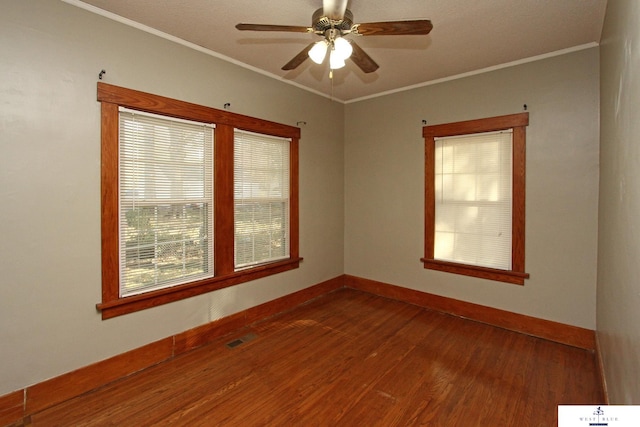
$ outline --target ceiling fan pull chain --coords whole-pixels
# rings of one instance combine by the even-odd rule
[[[334,86],[333,73],[333,69],[330,68],[329,75],[329,77],[331,85],[331,98],[333,101],[334,95]]]

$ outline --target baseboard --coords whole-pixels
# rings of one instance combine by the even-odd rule
[[[381,296],[469,319],[525,334],[593,351],[595,350],[595,331],[515,313],[471,303],[440,296],[355,276],[345,275],[345,287],[361,290]]]
[[[10,425],[23,417],[24,409],[24,390],[20,390],[1,396],[0,397],[0,426]]]
[[[608,405],[610,404],[604,368],[604,364],[602,356],[600,343],[598,334],[596,334],[595,341],[595,354],[599,377],[604,396],[604,404]]]
[[[338,277],[235,314],[166,338],[93,364],[75,370],[0,397],[0,425],[4,426],[16,422],[42,410],[139,371],[175,357],[185,352],[206,344],[217,338],[261,320],[288,310],[340,288],[344,288],[344,276]]]

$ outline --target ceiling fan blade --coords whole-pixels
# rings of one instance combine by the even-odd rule
[[[292,70],[296,68],[304,62],[308,57],[308,53],[315,43],[311,43],[286,64],[282,68],[282,70]]]
[[[295,32],[306,33],[313,32],[313,29],[311,28],[300,26],[275,25],[263,24],[250,24],[240,23],[235,26],[239,30],[264,31],[274,31]]]
[[[323,0],[323,14],[331,20],[339,21],[343,19],[346,11],[347,5],[348,0]]]
[[[366,73],[370,73],[376,71],[379,67],[377,63],[358,45],[353,41],[351,41],[351,46],[353,47],[353,51],[350,58],[362,71]]]
[[[409,20],[405,21],[398,21],[380,22],[356,24],[352,27],[352,33],[365,36],[374,35],[426,35],[432,30],[433,26],[430,20]]]

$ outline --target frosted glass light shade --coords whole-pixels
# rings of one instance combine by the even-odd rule
[[[323,40],[316,43],[314,45],[309,51],[308,54],[312,61],[318,64],[321,64],[325,58],[328,47],[327,42]]]
[[[348,59],[351,56],[353,49],[351,45],[348,41],[341,37],[334,40],[334,51],[344,60]]]
[[[341,68],[345,66],[345,60],[341,56],[335,49],[332,49],[330,55],[330,69],[337,69]]]

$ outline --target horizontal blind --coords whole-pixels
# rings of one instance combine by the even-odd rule
[[[290,257],[289,249],[290,139],[281,138],[235,129],[234,138],[234,262],[236,270]]]
[[[213,125],[198,123],[120,108],[119,121],[120,289],[121,297],[176,285],[213,276]]]
[[[506,270],[511,270],[512,208],[512,131],[502,131],[441,138],[436,138],[435,157],[435,233],[434,258],[441,260]]]

